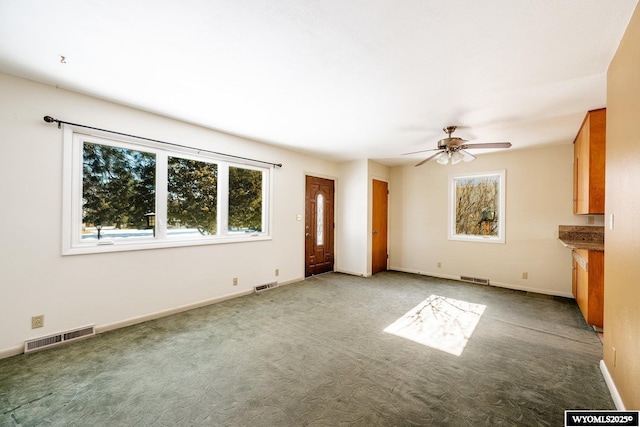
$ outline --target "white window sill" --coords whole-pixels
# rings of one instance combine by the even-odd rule
[[[130,241],[104,240],[99,243],[95,242],[78,244],[72,247],[65,247],[62,252],[62,256],[101,253],[146,250],[192,246],[214,245],[232,243],[263,241],[272,240],[271,235],[262,234],[257,235],[229,236],[222,237],[195,239],[170,239],[159,241],[151,239]]]

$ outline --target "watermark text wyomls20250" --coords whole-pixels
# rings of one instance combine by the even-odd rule
[[[567,410],[565,413],[565,427],[582,426],[640,426],[640,411],[591,411]]]

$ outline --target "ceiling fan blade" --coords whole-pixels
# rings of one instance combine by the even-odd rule
[[[417,151],[413,152],[404,153],[401,155],[408,155],[421,153],[430,151],[439,150],[439,148],[434,148],[436,149],[430,149]]]
[[[470,162],[476,159],[476,156],[473,155],[463,150],[459,150],[460,153],[464,156],[463,159],[464,162]]]
[[[466,149],[487,148],[509,148],[513,145],[509,142],[497,142],[493,143],[482,143],[470,144],[466,144],[461,148]]]
[[[415,165],[415,167],[420,166],[433,158],[437,156],[441,153],[445,151],[443,150],[440,151],[434,154],[423,160]]]

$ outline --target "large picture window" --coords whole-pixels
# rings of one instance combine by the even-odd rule
[[[491,172],[454,175],[449,175],[449,239],[482,242],[505,243],[505,210],[504,206],[505,194],[505,170]]]
[[[65,137],[63,254],[74,254],[146,249],[160,247],[210,244],[270,238],[268,225],[269,185],[269,169],[249,164],[237,164],[218,158],[169,149],[158,144],[128,140],[117,140],[74,132],[71,127],[65,126]]]

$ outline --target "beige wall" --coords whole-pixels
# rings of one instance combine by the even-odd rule
[[[363,159],[339,164],[339,192],[337,196],[336,219],[336,257],[335,270],[340,272],[357,275],[366,275],[367,243],[367,208],[368,204],[367,187],[367,160]]]
[[[304,221],[297,221],[297,215],[304,217],[304,173],[322,176],[338,177],[337,164],[273,147],[71,92],[6,75],[0,74],[0,146],[2,150],[0,175],[0,357],[19,353],[25,340],[91,324],[102,330],[195,304],[199,304],[251,291],[253,286],[275,280],[285,283],[300,280],[304,277]],[[265,241],[69,256],[61,257],[62,215],[62,130],[42,120],[46,114],[59,119],[239,155],[283,163],[283,168],[273,170],[273,240]],[[45,327],[31,330],[31,316],[45,314]],[[366,194],[366,173],[362,178],[362,189]],[[232,286],[232,277],[239,277],[239,286]]]
[[[640,186],[640,131],[638,125],[640,121],[640,5],[636,10],[608,70],[607,119],[606,217],[614,216],[613,230],[607,225],[605,236],[605,259],[604,362],[626,409],[640,409]]]
[[[461,275],[490,279],[494,285],[561,296],[571,297],[571,253],[558,242],[558,226],[562,224],[586,224],[587,217],[572,215],[572,144],[568,140],[566,144],[523,150],[510,150],[480,155],[474,162],[443,166],[433,161],[419,167],[409,166],[392,168],[390,188],[390,263],[392,269],[457,279]],[[448,174],[492,171],[506,169],[506,244],[451,241],[447,237],[448,187]],[[522,279],[522,272],[528,272],[528,279]]]

